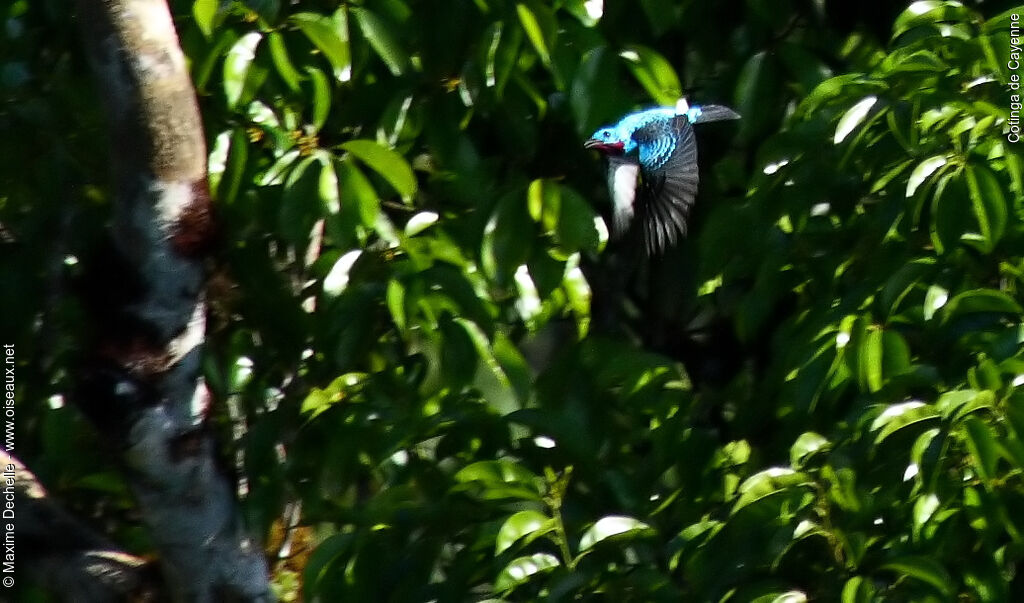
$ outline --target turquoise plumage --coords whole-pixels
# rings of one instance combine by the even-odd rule
[[[608,179],[613,205],[613,230],[617,236],[625,233],[637,217],[645,250],[652,255],[662,252],[686,234],[686,221],[698,189],[697,148],[692,124],[740,118],[738,114],[723,105],[689,106],[682,100],[678,107],[660,107],[629,114],[614,125],[599,129],[584,145],[588,148],[596,149],[607,155],[609,164]]]

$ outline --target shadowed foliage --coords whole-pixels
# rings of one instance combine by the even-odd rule
[[[209,285],[212,318],[204,374],[214,394],[225,463],[233,466],[251,530],[265,535],[279,598],[333,601],[1010,601],[1023,599],[1024,511],[1024,184],[1020,147],[1009,142],[1012,3],[927,0],[913,2],[523,0],[171,1],[202,109],[219,235]],[[152,550],[110,455],[77,410],[61,404],[83,325],[75,287],[97,287],[86,270],[108,212],[103,129],[63,2],[6,2],[0,48],[0,257],[3,334],[19,350],[19,456],[74,513],[93,518],[131,553]],[[673,104],[681,94],[696,104],[728,104],[744,119],[698,126],[701,186],[685,238],[663,256],[641,261],[626,241],[607,241],[611,212],[602,159],[582,146],[595,129],[641,107]]]

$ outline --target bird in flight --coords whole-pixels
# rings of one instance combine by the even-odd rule
[[[741,116],[729,108],[721,105],[689,106],[684,98],[674,107],[658,107],[626,115],[617,124],[597,130],[584,146],[604,153],[608,159],[608,183],[613,205],[613,231],[618,237],[627,232],[635,217],[639,223],[644,246],[649,256],[661,253],[687,233],[686,221],[698,189],[697,147],[693,129],[693,124],[736,119]]]

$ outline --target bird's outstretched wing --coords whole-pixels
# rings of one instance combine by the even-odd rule
[[[727,107],[719,105],[705,105],[696,108],[696,116],[693,123],[696,124],[728,120],[740,119],[740,115],[731,109]]]
[[[693,129],[686,115],[681,115],[666,119],[655,120],[636,130],[632,136],[639,149],[640,179],[639,187],[633,207],[639,221],[645,248],[650,255],[659,253],[676,242],[678,238],[686,234],[687,226],[686,221],[695,198],[698,186],[697,147]]]

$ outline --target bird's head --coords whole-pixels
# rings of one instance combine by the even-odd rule
[[[590,139],[585,142],[584,147],[590,149],[594,149],[609,154],[622,154],[624,151],[625,141],[616,128],[607,127],[597,130]]]

